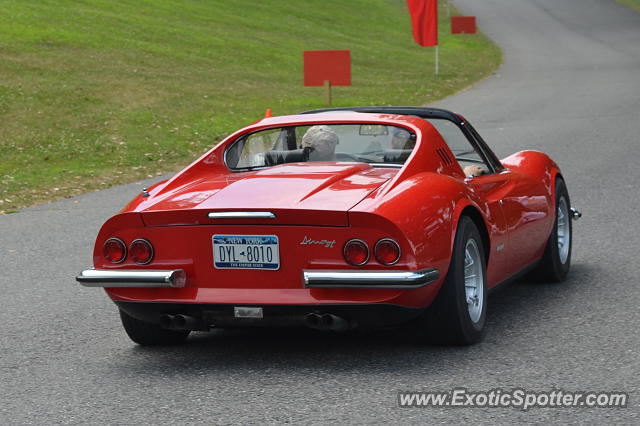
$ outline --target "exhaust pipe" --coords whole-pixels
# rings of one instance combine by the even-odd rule
[[[179,314],[174,316],[172,326],[173,324],[173,328],[183,330],[192,330],[200,328],[201,324],[200,320],[194,317],[186,315]]]
[[[174,327],[173,326],[174,317],[175,316],[166,314],[160,316],[160,326],[166,329],[170,329]]]
[[[321,324],[326,328],[332,330],[339,331],[343,331],[349,329],[349,323],[344,319],[335,315],[331,314],[325,314],[321,316]]]
[[[305,322],[307,326],[314,329],[342,331],[347,330],[351,327],[348,321],[342,318],[332,314],[323,314],[311,313],[306,315]]]
[[[321,316],[315,313],[311,313],[306,315],[305,320],[306,324],[311,328],[317,329],[321,329],[322,328],[321,323]]]
[[[166,329],[181,330],[195,330],[202,329],[202,322],[197,318],[191,316],[185,315],[180,314],[174,315],[165,314],[160,317],[160,326]]]

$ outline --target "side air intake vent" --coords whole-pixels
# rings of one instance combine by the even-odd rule
[[[444,149],[440,148],[439,147],[436,151],[442,160],[445,165],[449,165],[452,164],[452,161],[448,154]]]

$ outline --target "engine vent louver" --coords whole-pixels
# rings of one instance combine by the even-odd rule
[[[447,152],[443,149],[442,148],[438,148],[436,151],[442,160],[445,165],[449,165],[452,164],[452,161],[449,156]]]

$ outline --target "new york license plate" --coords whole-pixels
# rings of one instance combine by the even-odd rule
[[[278,270],[280,266],[278,237],[274,235],[213,235],[212,239],[214,258],[214,267],[218,269],[255,269]]]

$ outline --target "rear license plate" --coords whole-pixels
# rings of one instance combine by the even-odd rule
[[[274,235],[214,235],[212,239],[214,258],[214,267],[218,269],[249,269],[278,270],[280,266],[278,237]]]

